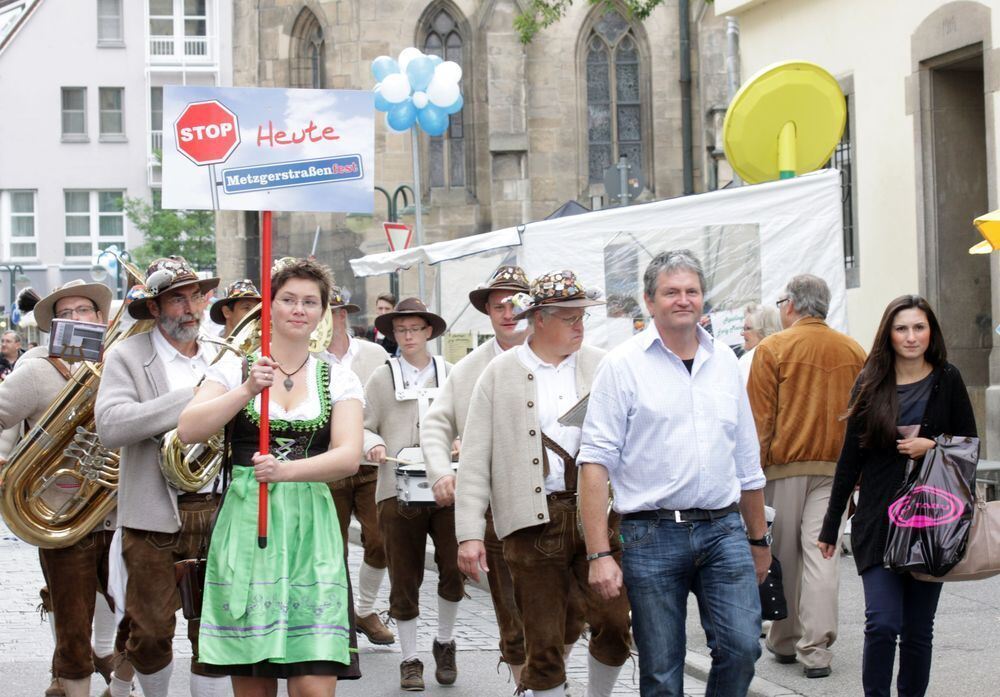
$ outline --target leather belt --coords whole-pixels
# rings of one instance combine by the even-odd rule
[[[684,510],[658,509],[638,511],[624,514],[622,520],[648,520],[671,519],[676,523],[709,521],[721,518],[740,509],[738,504],[734,503],[724,508],[713,510],[696,508]]]
[[[210,502],[214,500],[215,494],[209,492],[205,493],[187,493],[178,495],[177,500],[179,504],[186,504],[193,503]]]

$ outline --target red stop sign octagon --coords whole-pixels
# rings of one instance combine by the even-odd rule
[[[226,161],[240,143],[240,134],[236,115],[216,99],[188,104],[174,123],[177,149],[198,166],[216,164]]]

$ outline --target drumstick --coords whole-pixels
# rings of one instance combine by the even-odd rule
[[[423,464],[392,457],[386,456],[385,460],[388,462],[394,463],[406,466],[417,465]],[[371,465],[377,465],[381,463],[366,461],[362,464]]]

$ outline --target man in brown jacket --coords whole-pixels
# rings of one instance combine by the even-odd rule
[[[831,291],[823,279],[805,273],[791,279],[777,304],[784,330],[766,338],[757,346],[747,388],[761,446],[761,461],[767,480],[765,499],[777,511],[773,529],[773,554],[782,564],[789,618],[772,623],[765,644],[780,663],[802,662],[807,678],[828,677],[833,656],[829,648],[837,637],[838,565],[823,564],[816,543],[830,496],[834,472],[844,436],[846,422],[841,418],[847,409],[850,392],[866,357],[858,342],[830,328],[825,322]]]

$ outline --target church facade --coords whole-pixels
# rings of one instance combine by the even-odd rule
[[[421,133],[417,140],[425,243],[541,220],[570,200],[591,208],[617,205],[605,189],[604,172],[623,156],[644,183],[638,200],[661,199],[713,188],[730,176],[719,169],[721,118],[727,100],[726,25],[703,0],[666,0],[643,23],[632,20],[624,8],[577,0],[562,19],[523,46],[514,28],[514,19],[527,3],[517,0],[233,0],[233,86],[324,88],[369,90],[375,85],[369,66],[377,55],[395,56],[411,45],[462,65],[463,110],[451,116],[447,133],[434,139]],[[301,213],[274,214],[274,251],[277,256],[314,254],[326,263],[363,308],[390,285],[386,277],[355,282],[348,259],[387,249],[382,223],[392,215],[412,224],[413,159],[410,135],[390,132],[378,113],[375,140],[376,194],[374,216]],[[218,271],[224,279],[258,275],[259,220],[256,213],[222,212],[218,218]],[[416,288],[404,278],[402,293],[415,294]],[[679,17],[688,13],[686,32]]]

